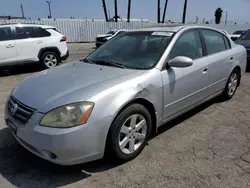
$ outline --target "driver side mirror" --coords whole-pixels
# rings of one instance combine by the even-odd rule
[[[181,68],[188,67],[192,65],[193,65],[193,60],[191,58],[183,56],[178,56],[174,58],[168,62],[168,66],[173,67]]]

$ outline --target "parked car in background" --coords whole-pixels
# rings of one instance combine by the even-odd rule
[[[225,30],[219,30],[222,32],[227,36],[230,38],[232,36]]]
[[[31,63],[40,62],[45,68],[49,68],[57,66],[61,61],[67,59],[69,54],[66,42],[67,39],[64,35],[57,31],[55,27],[51,26],[31,24],[4,24],[0,26],[0,66],[4,66],[15,65],[25,63]]]
[[[128,161],[138,156],[145,146],[151,134],[157,132],[158,128],[174,118],[219,95],[225,100],[233,98],[246,67],[246,51],[244,47],[236,44],[225,35],[219,31],[210,27],[181,25],[168,27],[145,28],[128,31],[118,35],[98,48],[84,59],[38,73],[22,81],[11,93],[7,100],[5,107],[5,120],[8,126],[12,128],[13,134],[18,142],[28,150],[40,157],[57,164],[68,165],[82,163],[99,159],[106,154],[111,158],[123,161]]]
[[[237,44],[243,45],[246,49],[247,51],[247,57],[249,61],[250,59],[250,29],[249,29],[243,33],[235,42]]]
[[[234,41],[238,39],[244,32],[246,30],[238,30],[234,32],[231,34],[231,39]]]
[[[98,35],[96,38],[96,47],[99,47],[100,46],[107,41],[110,40],[110,39],[118,34],[123,32],[127,30],[125,29],[122,29],[118,30],[112,30],[106,33],[107,34]]]

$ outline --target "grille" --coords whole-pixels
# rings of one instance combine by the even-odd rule
[[[104,37],[97,37],[96,40],[98,42],[103,42],[104,41]]]
[[[35,110],[21,103],[13,97],[11,96],[8,103],[8,110],[9,112],[16,121],[23,125],[25,125],[29,120],[33,114],[34,114]]]

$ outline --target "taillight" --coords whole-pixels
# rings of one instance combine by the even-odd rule
[[[60,42],[64,42],[67,41],[67,37],[65,36],[63,36],[61,40],[60,41]]]

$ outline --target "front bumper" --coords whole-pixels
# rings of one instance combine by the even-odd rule
[[[55,128],[43,127],[39,125],[40,120],[43,116],[43,114],[36,112],[31,118],[25,126],[18,124],[9,112],[7,108],[5,108],[5,120],[10,123],[6,124],[14,130],[13,134],[16,139],[21,145],[34,154],[44,159],[60,165],[73,165],[87,162],[95,160],[100,159],[104,156],[104,154],[106,139],[110,125],[112,121],[112,117],[108,117],[94,122],[90,122],[86,124],[72,128],[61,129]],[[10,126],[11,122],[12,126]]]
[[[61,60],[66,60],[69,56],[69,51],[67,49],[67,53],[63,56],[62,55]]]

